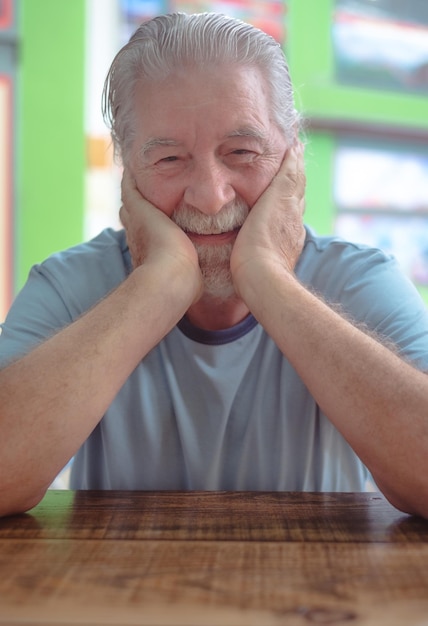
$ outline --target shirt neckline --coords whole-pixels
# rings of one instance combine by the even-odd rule
[[[258,323],[251,313],[245,319],[230,328],[219,330],[207,330],[194,326],[185,315],[177,324],[178,329],[188,338],[199,343],[210,345],[223,345],[235,341],[249,333]]]

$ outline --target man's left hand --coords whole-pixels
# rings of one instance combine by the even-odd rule
[[[279,170],[271,183],[252,208],[236,240],[231,257],[231,270],[236,292],[243,298],[242,292],[248,279],[252,276],[260,264],[279,264],[287,271],[292,273],[303,248],[305,237],[305,231],[303,223],[305,181],[303,145],[298,141],[286,154]]]

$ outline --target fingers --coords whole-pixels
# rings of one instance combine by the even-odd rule
[[[119,212],[119,217],[122,224],[126,229],[128,221],[129,205],[131,198],[132,194],[137,191],[136,184],[135,180],[129,171],[124,167],[121,184],[121,195],[122,205]]]
[[[299,140],[287,151],[277,174],[273,181],[274,186],[278,188],[283,198],[296,197],[300,199],[303,197],[306,184],[306,180],[304,166],[304,146]]]
[[[135,179],[129,170],[125,168],[123,171],[121,186],[121,195],[122,205],[119,212],[120,221],[125,228],[129,225],[132,215],[141,214],[147,206],[152,206],[142,195],[139,190]]]
[[[120,222],[125,229],[126,229],[127,221],[126,209],[125,208],[123,204],[122,204],[119,211],[119,218]]]
[[[137,187],[135,179],[128,169],[124,168],[123,172],[121,186],[121,196],[122,202],[125,206],[132,203],[132,204],[142,200],[142,197]]]

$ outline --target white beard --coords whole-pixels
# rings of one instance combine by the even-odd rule
[[[230,258],[233,247],[232,243],[221,245],[195,245],[198,254],[200,266],[204,282],[204,293],[215,298],[225,300],[229,298],[235,294],[230,267]]]
[[[218,234],[236,229],[242,226],[249,212],[249,207],[242,199],[238,198],[236,200],[228,204],[217,214],[212,216],[202,213],[190,205],[182,202],[173,213],[171,218],[182,230],[199,234]],[[234,244],[228,243],[223,245],[195,244],[199,259],[199,263],[204,281],[204,293],[216,299],[226,300],[235,294],[230,268],[230,258]]]

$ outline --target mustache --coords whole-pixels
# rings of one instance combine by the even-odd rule
[[[226,205],[215,215],[207,215],[183,201],[173,212],[171,218],[183,231],[190,232],[202,235],[215,234],[219,234],[231,231],[241,227],[249,213],[250,209],[249,205],[242,198],[237,198]]]

